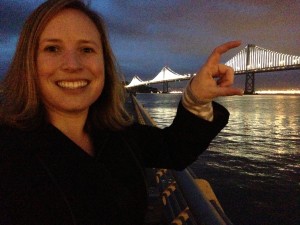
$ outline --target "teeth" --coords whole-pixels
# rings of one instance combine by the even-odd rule
[[[85,87],[88,83],[88,82],[83,80],[81,81],[60,81],[56,84],[59,84],[57,85],[63,88],[71,89],[75,89]]]

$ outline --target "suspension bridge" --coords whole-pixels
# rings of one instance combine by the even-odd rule
[[[227,62],[224,64],[232,67],[235,71],[235,75],[246,75],[245,84],[245,94],[255,94],[255,74],[258,73],[273,72],[277,71],[292,70],[300,69],[300,56],[290,55],[266,49],[252,44],[248,44],[248,45]],[[152,84],[163,83],[163,91],[164,93],[168,92],[168,83],[178,81],[191,79],[195,74],[181,75],[173,71],[168,67],[163,67],[159,74],[151,80],[144,81],[137,76],[134,76],[132,80],[129,84],[125,86],[129,90],[139,86]]]

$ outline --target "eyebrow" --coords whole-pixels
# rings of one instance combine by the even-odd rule
[[[52,38],[54,39],[44,39],[40,40],[40,43],[47,42],[63,42],[59,39],[58,39]]]
[[[79,44],[80,43],[86,44],[84,43],[89,44],[94,44],[96,46],[100,47],[95,41],[91,40],[87,40],[81,39],[83,40],[79,40]],[[100,41],[100,43],[101,43],[101,42]]]
[[[92,44],[98,47],[100,47],[99,44],[96,43],[96,42],[92,40],[81,39],[77,42],[84,44]],[[54,38],[50,38],[48,39],[43,39],[39,42],[41,43],[45,42],[60,43],[62,42],[62,40]]]

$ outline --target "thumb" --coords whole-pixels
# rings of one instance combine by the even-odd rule
[[[230,87],[219,87],[218,90],[217,95],[220,96],[228,96],[239,95],[243,95],[244,93],[244,91],[242,89]]]

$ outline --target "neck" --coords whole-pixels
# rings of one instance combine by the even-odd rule
[[[49,120],[50,123],[57,128],[87,153],[90,155],[94,154],[92,142],[88,134],[85,130],[85,126],[87,118],[88,112],[84,112],[73,114],[62,113],[52,112],[48,112],[48,116]]]

